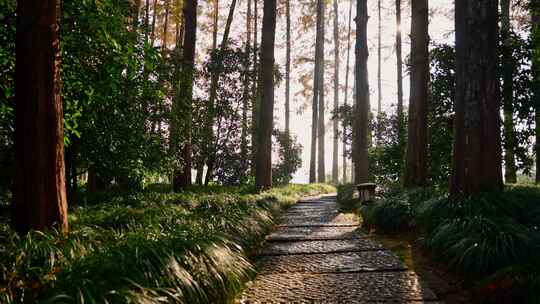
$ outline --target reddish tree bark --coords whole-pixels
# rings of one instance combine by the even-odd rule
[[[408,123],[408,137],[406,155],[406,163],[404,181],[406,187],[424,186],[427,182],[427,109],[429,70],[429,40],[428,25],[429,21],[428,0],[417,0],[411,2],[412,8],[411,39],[411,60],[410,93]]]
[[[261,94],[261,109],[259,117],[259,126],[258,135],[255,184],[257,189],[267,189],[272,187],[272,172],[271,163],[272,141],[274,101],[274,81],[273,77],[274,61],[275,32],[276,24],[276,0],[264,0],[264,9],[262,35],[261,50],[261,86],[260,90]]]
[[[500,133],[501,121],[499,112],[501,101],[500,83],[497,72],[498,22],[498,0],[479,0],[475,1],[461,0],[456,0],[455,18],[456,30],[456,87],[455,104],[456,108],[453,165],[453,169],[451,181],[451,194],[479,192],[486,189],[501,188],[503,184],[502,178],[501,139]]]
[[[21,233],[25,233],[32,229],[42,230],[54,227],[64,232],[68,230],[66,193],[65,188],[65,173],[63,131],[63,116],[60,86],[60,55],[58,31],[58,23],[60,11],[59,0],[43,0],[41,1],[18,1],[17,12],[16,56],[16,75],[15,88],[16,92],[15,145],[15,180],[13,192],[13,201],[12,224],[15,230]]]

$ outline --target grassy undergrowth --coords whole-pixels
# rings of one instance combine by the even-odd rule
[[[258,194],[252,193],[249,188],[194,188],[188,192],[176,194],[169,192],[167,188],[156,186],[142,193],[129,194],[101,195],[86,198],[86,205],[71,211],[69,217],[71,232],[67,235],[61,235],[53,231],[44,233],[33,232],[21,237],[12,232],[5,221],[0,224],[0,303],[31,303],[35,302],[60,303],[227,303],[240,291],[244,283],[253,276],[254,270],[249,258],[255,252],[273,223],[273,218],[280,209],[294,203],[299,197],[331,192],[336,189],[326,185],[290,185]]]
[[[482,193],[472,196],[450,198],[442,189],[432,188],[406,190],[398,188],[389,189],[376,200],[360,206],[346,194],[351,192],[351,186],[344,186],[338,190],[344,195],[339,195],[348,206],[356,206],[363,218],[364,225],[369,229],[385,234],[392,234],[415,231],[423,241],[423,245],[442,263],[448,265],[466,277],[468,282],[474,282],[479,296],[479,303],[505,303],[509,299],[522,303],[540,303],[540,258],[537,253],[540,249],[540,187],[519,185],[506,187],[503,191]]]

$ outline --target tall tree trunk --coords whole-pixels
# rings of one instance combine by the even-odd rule
[[[345,89],[345,93],[344,104],[346,107],[348,103],[349,85],[350,63],[351,36],[352,22],[352,16],[353,2],[354,1],[350,0],[349,11],[348,27],[347,46],[347,57],[346,72]],[[343,183],[347,183],[348,180],[347,175],[347,168],[348,170],[347,161],[347,157],[346,155],[347,145],[344,137],[343,143]],[[347,128],[344,120],[343,125],[343,132],[344,136],[347,132]]]
[[[149,33],[149,28],[150,24],[149,19],[150,1],[151,0],[145,0],[145,21],[144,25],[145,27],[144,31],[145,37],[144,39],[145,43],[148,43]]]
[[[320,87],[321,83],[320,79],[321,75],[320,71],[321,69],[321,57],[320,52],[323,50],[319,47],[322,41],[322,24],[323,20],[322,11],[322,0],[317,0],[317,9],[316,32],[315,55],[314,73],[313,78],[314,83],[313,88],[312,117],[312,132],[310,158],[310,173],[309,180],[311,184],[317,182],[317,144],[319,139],[318,135],[319,117],[319,109]]]
[[[252,171],[255,175],[256,158],[257,152],[258,120],[260,104],[259,86],[260,86],[259,79],[260,81],[259,69],[258,56],[258,43],[259,45],[258,36],[259,27],[258,24],[258,4],[259,0],[253,0],[254,4],[254,28],[253,32],[254,36],[253,56],[254,64],[254,82],[253,88],[252,123]]]
[[[411,37],[410,99],[409,104],[408,127],[408,135],[406,155],[406,163],[404,179],[404,183],[405,187],[415,187],[427,185],[427,113],[429,70],[429,40],[428,25],[429,21],[428,0],[417,0],[411,2],[412,10]]]
[[[139,19],[141,6],[142,0],[137,0],[134,2],[133,9],[133,19],[132,21],[133,31],[136,31],[139,26]]]
[[[221,75],[221,71],[219,68],[213,72],[211,79],[210,91],[208,105],[207,122],[205,126],[206,132],[205,131],[208,145],[207,149],[209,156],[207,162],[207,171],[205,179],[205,185],[209,184],[213,177],[213,171],[215,160],[215,147],[212,145],[215,141],[215,136],[213,132],[213,128],[215,117],[215,104],[218,92],[219,79]],[[237,0],[232,0],[220,48],[221,53],[227,49],[230,31]]]
[[[325,46],[324,48],[325,40],[326,2],[323,0],[321,8],[321,38],[319,42],[319,46],[320,50],[319,54],[320,58],[319,77],[319,103],[318,108],[319,112],[318,119],[318,150],[317,154],[318,160],[318,183],[326,183],[325,156],[325,76]]]
[[[177,94],[178,104],[183,111],[178,111],[176,119],[179,119],[180,112],[186,113],[183,131],[181,135],[184,141],[181,148],[181,153],[183,166],[176,176],[173,182],[173,190],[179,191],[191,185],[192,179],[191,168],[192,170],[192,146],[191,142],[192,124],[192,102],[193,94],[194,66],[196,42],[197,24],[197,0],[186,0],[184,3],[184,16],[186,27],[183,45],[182,74],[179,78],[179,84]]]
[[[290,133],[290,84],[291,62],[291,25],[290,4],[290,0],[285,0],[286,12],[286,74],[285,72],[286,81],[285,92],[286,90],[285,103],[285,132],[288,136]]]
[[[151,46],[154,46],[155,40],[155,36],[156,20],[158,15],[157,10],[158,8],[158,4],[157,0],[154,0],[153,3],[153,16],[152,21],[150,38],[151,40]]]
[[[185,17],[183,11],[184,10],[182,10],[178,12],[178,13],[176,25],[175,46],[177,48],[181,48],[183,44],[185,36],[185,28],[186,26],[185,21]],[[185,1],[184,4],[185,6]]]
[[[214,5],[213,20],[213,30],[212,35],[213,39],[212,46],[212,50],[216,50],[217,48],[218,23],[219,21],[219,0],[213,0]],[[200,159],[198,165],[197,164],[196,184],[201,185],[203,184],[203,176],[204,172],[205,160],[204,154],[207,152],[205,147],[203,146],[204,150],[200,154]]]
[[[404,116],[403,93],[403,71],[402,48],[402,43],[401,20],[401,0],[396,0],[396,46],[397,74],[397,93],[398,97],[397,106],[397,115],[398,123],[397,121],[398,133],[398,144],[400,148],[400,157],[399,161],[402,162],[401,157],[403,151],[405,146],[405,120]]]
[[[250,98],[250,82],[249,71],[251,67],[250,62],[249,54],[251,46],[251,0],[247,0],[246,32],[246,54],[244,84],[243,100],[242,111],[242,119],[241,142],[241,158],[244,162],[248,160],[248,135],[249,131],[248,128],[248,114]]]
[[[77,202],[77,192],[78,186],[77,179],[76,158],[75,145],[75,141],[72,141],[70,148],[65,148],[65,154],[64,152],[65,160],[65,183],[67,202],[68,206],[76,206]]]
[[[18,233],[25,233],[32,229],[42,230],[54,227],[64,232],[68,232],[67,205],[65,183],[63,117],[61,94],[60,63],[60,49],[58,33],[58,22],[60,14],[60,1],[53,0],[17,1],[16,57],[15,92],[16,99],[15,114],[15,171],[12,208],[12,226]]]
[[[356,81],[356,103],[354,111],[353,149],[353,157],[355,169],[355,183],[366,183],[369,179],[368,143],[370,102],[369,97],[368,68],[367,64],[369,55],[367,43],[367,31],[368,13],[367,0],[358,0],[357,5],[356,30],[356,46],[355,50],[356,62]]]
[[[512,49],[510,17],[510,0],[501,0],[501,38],[503,43],[502,48],[502,66],[503,90],[502,94],[503,98],[504,125],[504,129],[505,181],[508,183],[517,183],[515,156],[516,142],[516,137],[513,116],[514,111],[513,106],[513,81],[514,67],[512,55]]]
[[[334,5],[334,42],[335,46],[334,55],[334,113],[337,113],[339,106],[339,83],[340,61],[339,52],[340,54],[339,31],[339,15],[338,4],[337,0],[334,0],[333,7]],[[338,173],[339,141],[338,143],[339,135],[339,125],[337,119],[333,119],[333,148],[332,171],[332,182],[336,185],[339,181]]]
[[[500,85],[497,71],[498,21],[498,0],[480,0],[476,1],[456,0],[455,16],[456,32],[456,87],[455,104],[456,108],[453,162],[453,169],[450,188],[452,195],[477,192],[486,189],[495,189],[502,188],[501,148],[500,129],[500,116],[499,112],[501,99]]]
[[[261,109],[259,117],[260,124],[258,142],[255,185],[257,189],[267,189],[272,187],[272,171],[271,165],[272,143],[273,116],[274,104],[274,81],[273,77],[274,61],[275,30],[276,26],[276,0],[264,0],[264,8],[261,51],[261,75],[262,79],[261,84]]]
[[[378,0],[377,6],[378,12],[378,26],[377,53],[378,57],[377,58],[378,64],[377,77],[377,81],[378,97],[377,112],[379,118],[382,111],[382,70],[381,72],[382,66],[382,12],[381,1],[383,0]],[[382,130],[378,130],[379,135]]]
[[[214,4],[213,20],[213,24],[212,41],[212,50],[215,50],[217,47],[217,42],[218,30],[219,24],[218,26],[219,18],[219,0],[213,0]]]
[[[531,32],[533,52],[532,68],[531,68],[533,75],[533,97],[535,108],[535,141],[536,167],[535,182],[540,184],[540,1],[536,0],[530,4],[531,22]]]
[[[164,24],[162,40],[162,51],[164,55],[167,53],[167,49],[168,43],[167,39],[168,37],[168,33],[169,27],[168,29],[169,21],[169,20],[170,0],[165,0],[165,4],[164,2],[165,7]]]

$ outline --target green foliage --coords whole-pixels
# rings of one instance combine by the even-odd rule
[[[361,212],[365,225],[387,232],[395,232],[405,229],[417,228],[426,233],[425,245],[439,255],[448,263],[471,277],[483,276],[499,272],[509,268],[516,272],[524,265],[531,265],[538,262],[536,255],[540,238],[540,203],[540,191],[538,187],[512,186],[500,192],[482,193],[465,197],[450,197],[436,188],[406,190],[397,188],[387,190],[382,198],[362,207]],[[523,282],[518,284],[527,285]]]
[[[9,1],[0,1],[0,98],[0,202],[8,199],[7,194],[10,184],[14,161],[13,157],[14,153],[13,148],[14,116],[14,99],[15,49],[15,27],[16,23],[15,8],[15,1],[7,0]]]
[[[455,51],[453,46],[444,45],[438,45],[430,51],[430,62],[431,80],[429,84],[428,123],[429,134],[428,139],[427,157],[428,161],[428,175],[433,183],[445,185],[448,184],[451,172],[453,134],[455,81]]]
[[[228,188],[210,187],[206,191],[197,187],[187,192],[176,194],[170,192],[163,186],[152,186],[153,191],[113,196],[100,204],[80,207],[70,213],[71,232],[66,236],[55,232],[32,232],[25,236],[18,236],[4,223],[0,224],[0,303],[11,303],[46,301],[65,303],[150,303],[165,302],[188,303],[223,303],[231,299],[254,273],[253,266],[248,258],[260,244],[273,222],[273,217],[279,209],[295,202],[299,197],[335,191],[333,187],[325,185],[292,185],[255,195],[250,188]]]
[[[273,166],[272,171],[272,175],[273,183],[277,185],[289,184],[293,177],[293,176],[301,166],[302,162],[301,156],[303,148],[297,141],[296,137],[290,135],[285,132],[277,130],[274,130],[274,138],[277,144],[278,160]]]
[[[429,132],[428,141],[428,174],[433,183],[447,186],[451,172],[453,132],[455,80],[455,50],[453,46],[442,44],[431,49],[430,54],[431,65],[430,63],[431,78],[429,90],[428,128]],[[530,174],[534,159],[533,150],[535,144],[531,141],[534,137],[534,106],[531,64],[533,56],[533,50],[530,39],[526,39],[515,33],[511,33],[511,39],[513,75],[514,79],[513,90],[514,121],[516,132],[515,144],[516,164],[518,169],[523,170],[523,174]]]
[[[378,115],[376,120],[371,122],[373,125],[372,130],[378,130],[375,133],[375,146],[371,147],[369,151],[370,167],[370,172],[374,177],[375,182],[378,184],[393,184],[399,181],[403,166],[403,156],[404,152],[399,142],[398,119],[396,115],[383,112]]]
[[[65,129],[68,139],[68,151],[75,153],[77,167],[82,170],[93,167],[103,181],[114,181],[118,184],[127,187],[140,187],[145,171],[157,170],[166,164],[167,158],[165,154],[166,140],[152,127],[157,105],[150,102],[161,102],[164,93],[161,79],[171,77],[165,69],[155,69],[148,74],[143,71],[145,66],[163,66],[165,58],[161,58],[160,51],[140,42],[138,32],[129,30],[132,23],[128,2],[119,1],[71,1],[63,5],[62,32],[62,70]]]
[[[215,171],[215,176],[219,184],[226,185],[239,185],[248,181],[250,167],[250,157],[242,154],[242,141],[248,146],[247,135],[242,133],[243,123],[242,111],[244,106],[243,102],[247,97],[246,111],[251,112],[251,87],[245,88],[245,78],[252,79],[255,74],[255,70],[249,67],[253,66],[252,50],[246,50],[245,46],[235,48],[235,42],[231,41],[228,48],[224,50],[214,50],[203,66],[199,85],[206,91],[210,91],[212,74],[218,72],[220,73],[219,84],[214,109],[209,109],[207,99],[196,100],[195,107],[199,109],[198,119],[194,120],[194,129],[197,130],[193,137],[195,146],[199,147],[194,155],[197,164],[203,160],[213,159]],[[213,138],[209,138],[209,134],[205,134],[201,131],[206,129],[207,117],[210,111],[213,111],[215,126],[215,133]]]

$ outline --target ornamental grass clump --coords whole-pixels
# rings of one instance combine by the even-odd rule
[[[247,187],[209,187],[207,192],[198,187],[178,194],[167,191],[165,187],[153,187],[157,190],[121,195],[115,193],[107,200],[105,193],[99,196],[103,201],[90,200],[70,212],[70,232],[64,235],[55,231],[31,232],[24,236],[17,235],[9,227],[6,221],[0,222],[0,303],[32,303],[36,302],[73,303],[224,303],[232,299],[254,274],[254,267],[249,259],[261,244],[280,210],[290,205],[301,197],[336,191],[333,187],[325,185],[292,185],[257,194]]]

